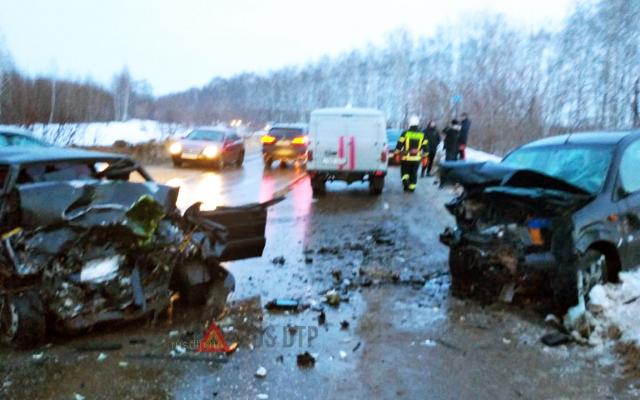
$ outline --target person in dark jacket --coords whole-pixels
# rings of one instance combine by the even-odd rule
[[[445,136],[444,140],[445,158],[446,161],[453,161],[457,160],[459,149],[458,143],[461,129],[461,125],[457,119],[453,119],[450,125],[446,127],[443,131]]]
[[[432,120],[430,120],[425,131],[425,136],[428,141],[428,157],[426,165],[422,165],[421,173],[421,177],[425,177],[426,172],[426,176],[430,176],[433,164],[436,156],[437,148],[440,142],[440,134],[436,127],[436,123]]]
[[[468,115],[466,112],[462,114],[461,127],[458,142],[458,149],[459,159],[463,160],[466,158],[465,153],[468,137],[471,122],[468,117]]]

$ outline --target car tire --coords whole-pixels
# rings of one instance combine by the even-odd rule
[[[279,166],[280,169],[286,169],[287,167],[287,162],[283,160],[281,160]]]
[[[326,183],[324,179],[316,176],[311,178],[311,184],[313,196],[317,197],[322,196],[326,194]]]
[[[236,161],[236,165],[238,168],[242,167],[244,161],[245,155],[244,151],[240,153]]]
[[[43,304],[39,296],[35,292],[27,291],[12,295],[6,295],[3,299],[0,305],[0,340],[4,343],[17,348],[27,349],[36,347],[44,343],[46,335],[46,321]]]
[[[568,266],[560,269],[554,277],[552,284],[555,307],[558,315],[563,315],[572,307],[579,304],[582,297],[587,303],[589,291],[597,284],[606,282],[608,275],[606,257],[601,253],[595,250],[591,249],[584,253],[572,268]]]
[[[178,167],[182,166],[183,163],[181,159],[179,158],[172,158],[172,162],[174,166],[174,167]]]
[[[472,293],[473,282],[472,272],[469,266],[472,262],[470,254],[458,246],[451,246],[449,253],[449,267],[451,278],[451,290],[454,297],[467,297]]]
[[[265,169],[270,169],[272,167],[273,159],[272,159],[268,157],[264,157],[264,159],[263,160]]]
[[[379,195],[382,193],[384,186],[384,182],[385,178],[382,176],[375,176],[370,179],[369,186],[369,188],[370,194],[375,195]]]

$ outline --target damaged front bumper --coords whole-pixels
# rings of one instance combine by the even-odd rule
[[[228,295],[235,287],[233,276],[221,266],[220,262],[261,256],[266,243],[265,232],[267,208],[282,199],[238,207],[221,207],[214,211],[201,211],[198,202],[181,215],[175,204],[179,190],[151,182],[100,181],[50,182],[25,185],[19,188],[20,227],[3,234],[0,255],[0,296],[8,301],[27,292],[35,294],[42,301],[44,314],[53,321],[57,331],[69,333],[85,330],[97,324],[130,321],[165,310],[170,303],[173,291],[180,291],[184,297],[192,298],[218,312],[223,308]]]

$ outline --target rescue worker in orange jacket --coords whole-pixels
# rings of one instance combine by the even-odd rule
[[[404,191],[414,192],[417,184],[418,171],[421,164],[422,160],[428,156],[428,141],[424,134],[419,128],[419,118],[416,116],[412,116],[409,121],[409,129],[403,132],[397,142],[395,153],[395,157],[400,159],[401,163],[401,177]]]

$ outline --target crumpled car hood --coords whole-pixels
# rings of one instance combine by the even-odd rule
[[[483,191],[487,193],[499,193],[503,195],[511,194],[517,197],[541,197],[573,199],[581,201],[589,199],[593,196],[586,191],[561,179],[530,170],[516,168],[498,163],[488,162],[471,163],[451,162],[446,162],[441,166],[440,177],[443,184],[460,184],[469,192]]]
[[[122,181],[111,181],[95,180],[93,181],[67,181],[45,182],[21,185],[18,188],[21,210],[21,227],[26,230],[63,223],[67,223],[75,220],[75,224],[82,223],[86,226],[97,225],[108,225],[121,218],[123,211],[127,209],[141,197],[145,195],[151,196],[163,209],[165,214],[170,215],[175,212],[178,189],[152,182],[137,183]]]

